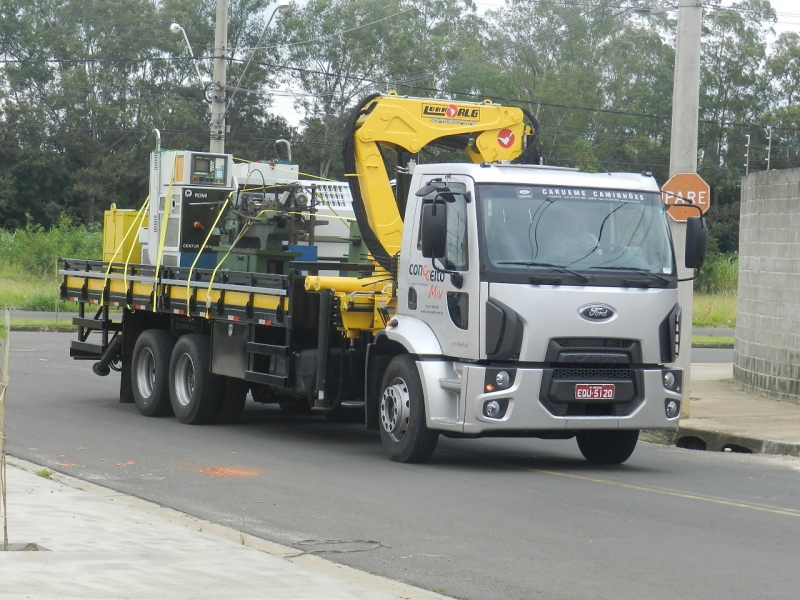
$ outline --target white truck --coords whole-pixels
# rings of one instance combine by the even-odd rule
[[[340,242],[361,247],[335,262],[306,254],[297,244],[313,246],[316,202],[294,203],[298,187],[282,181],[273,192],[254,190],[249,214],[238,199],[232,208],[218,198],[204,219],[192,216],[187,226],[210,232],[187,257],[176,255],[173,266],[64,260],[62,296],[99,309],[94,319],[83,318],[74,357],[97,360],[95,371],[104,375],[112,365],[122,370],[121,401],[135,401],[145,415],[175,414],[182,422],[199,423],[237,418],[249,388],[255,401],[279,403],[283,409],[328,412],[362,406],[367,428],[376,429],[391,460],[423,463],[433,454],[438,437],[522,436],[555,439],[576,438],[582,454],[593,463],[622,463],[633,453],[641,429],[677,430],[682,394],[682,371],[674,366],[681,334],[675,254],[659,187],[649,174],[598,174],[541,165],[536,148],[537,123],[520,109],[489,103],[464,103],[389,95],[365,98],[352,114],[343,148],[358,228]],[[699,268],[705,255],[705,224],[701,217],[688,220],[686,267]],[[473,162],[419,164],[430,145],[466,151]],[[397,184],[393,189],[381,149],[395,151]],[[124,306],[121,324],[112,320],[107,306]],[[175,181],[150,191],[167,198]],[[91,344],[89,332],[100,331],[102,342]],[[196,266],[204,252],[209,266]]]

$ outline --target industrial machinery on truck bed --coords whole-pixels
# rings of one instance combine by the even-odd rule
[[[392,94],[366,97],[352,112],[343,146],[350,194],[338,212],[313,184],[263,174],[253,182],[254,166],[235,176],[232,156],[185,152],[155,152],[152,158],[149,221],[133,219],[126,238],[106,261],[63,260],[61,297],[80,302],[79,337],[70,350],[75,358],[96,360],[94,371],[103,376],[113,367],[121,370],[120,398],[150,417],[173,412],[182,423],[204,423],[238,418],[250,388],[256,401],[279,403],[282,409],[331,413],[346,407],[362,407],[367,428],[379,430],[386,453],[397,462],[423,462],[434,452],[438,437],[522,436],[563,439],[575,437],[584,456],[592,462],[622,463],[632,454],[641,428],[676,430],[680,414],[682,371],[671,366],[677,356],[681,329],[675,254],[658,186],[650,175],[586,173],[541,165],[537,147],[538,123],[521,109],[493,104],[410,98]],[[686,267],[700,267],[705,253],[705,222],[698,218],[688,221]],[[424,163],[431,148],[463,151],[472,162]],[[340,227],[320,253],[320,230],[338,219]],[[395,172],[390,176],[383,156],[395,153]],[[109,317],[113,306],[123,308],[120,323]],[[129,246],[135,236],[144,242],[144,249]],[[350,208],[358,226],[348,226]]]

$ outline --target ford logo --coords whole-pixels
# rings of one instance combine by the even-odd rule
[[[615,316],[615,310],[606,305],[596,304],[584,305],[579,310],[579,314],[584,318],[591,321],[603,321],[608,320]]]

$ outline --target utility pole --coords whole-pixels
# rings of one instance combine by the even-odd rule
[[[746,161],[744,166],[746,167],[746,176],[749,175],[749,160],[750,142],[751,138],[750,134],[746,134],[747,141],[746,144]]]
[[[771,167],[771,158],[772,136],[772,127],[768,127],[768,155],[766,160],[767,164],[767,171],[769,171]]]
[[[210,153],[224,153],[225,149],[226,124],[225,117],[226,108],[227,66],[227,38],[228,16],[228,0],[217,0],[214,56],[210,129]]]
[[[699,0],[683,0],[678,9],[678,15],[674,77],[670,156],[670,176],[680,173],[696,173],[698,158],[700,67],[703,8]],[[693,282],[687,281],[678,284],[679,303],[682,308],[682,331],[679,357],[674,365],[683,369],[683,391],[682,416],[689,417]],[[684,268],[686,233],[686,223],[670,221],[670,225],[675,246],[679,279],[692,278],[692,270]]]

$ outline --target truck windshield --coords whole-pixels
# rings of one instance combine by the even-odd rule
[[[496,272],[527,272],[539,268],[563,274],[570,274],[586,281],[600,274],[650,279],[654,285],[671,283],[675,274],[670,234],[659,193],[653,192],[581,188],[559,188],[502,184],[477,185],[484,241],[482,256],[484,267]]]

